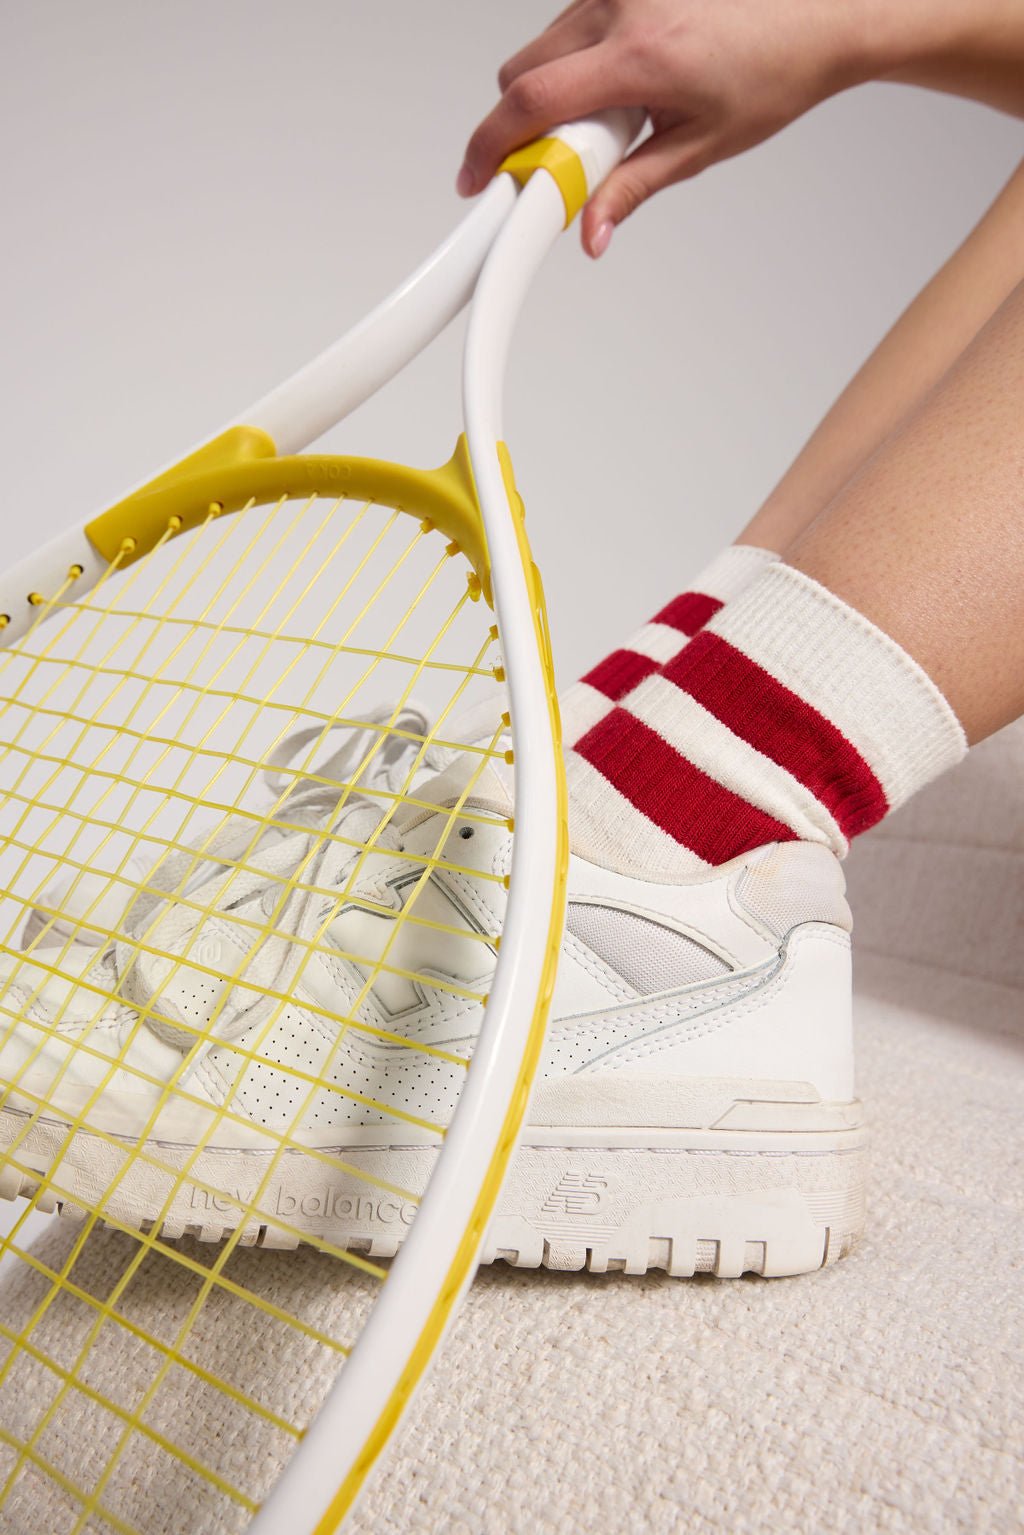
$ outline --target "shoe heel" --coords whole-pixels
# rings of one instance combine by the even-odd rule
[[[800,1149],[760,1145],[755,1151],[736,1147],[737,1135],[724,1136],[718,1149],[713,1134],[701,1134],[698,1144],[661,1148],[521,1146],[484,1249],[484,1262],[501,1259],[517,1266],[643,1274],[653,1267],[684,1278],[702,1272],[730,1278],[749,1272],[769,1277],[804,1274],[832,1264],[850,1250],[863,1228],[865,1139],[862,1129],[819,1137],[800,1135]]]

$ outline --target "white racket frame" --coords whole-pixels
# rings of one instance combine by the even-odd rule
[[[471,1220],[480,1185],[462,1176],[465,1165],[491,1166],[517,1083],[548,961],[552,909],[536,893],[558,887],[561,746],[537,649],[535,606],[499,459],[504,371],[514,325],[534,275],[566,224],[566,206],[555,176],[540,168],[522,188],[509,172],[499,174],[443,244],[357,326],[230,424],[259,428],[271,435],[280,456],[302,450],[365,401],[426,347],[468,303],[470,307],[463,359],[463,409],[469,452],[488,546],[493,589],[510,695],[518,806],[512,876],[500,956],[472,1064],[435,1171],[371,1316],[317,1416],[249,1528],[254,1535],[292,1535],[338,1527],[330,1512],[342,1482],[360,1462],[373,1463],[367,1444],[394,1399],[440,1295],[447,1293],[447,1326],[473,1276],[485,1230],[478,1231],[473,1260],[456,1286],[451,1281],[452,1258]],[[0,610],[11,617],[0,643],[9,643],[25,631],[34,616],[26,595],[58,588],[72,564],[83,567],[75,593],[91,589],[108,567],[84,534],[87,518],[7,573],[0,584]],[[639,125],[636,113],[614,111],[551,131],[580,158],[589,195],[623,156]],[[398,1410],[406,1403],[424,1366],[421,1362]]]

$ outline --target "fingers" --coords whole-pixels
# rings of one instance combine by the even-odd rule
[[[541,135],[559,122],[572,120],[617,104],[608,48],[599,44],[555,59],[539,67],[528,69],[512,81],[498,104],[471,136],[456,186],[461,196],[469,196],[483,188],[507,153]]]
[[[606,250],[616,227],[655,193],[670,185],[695,175],[710,162],[710,149],[707,140],[699,135],[695,127],[684,124],[653,135],[643,143],[614,170],[591,198],[584,209],[581,227],[581,238],[585,251],[595,259]]]
[[[577,0],[550,24],[548,28],[504,63],[499,70],[498,79],[500,90],[504,93],[519,76],[561,57],[588,47],[597,42],[601,35],[601,28],[592,17],[589,0]]]

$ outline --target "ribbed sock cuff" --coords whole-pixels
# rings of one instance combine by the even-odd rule
[[[952,708],[926,672],[899,644],[866,617],[809,576],[780,562],[767,569],[710,622],[706,630],[728,641],[819,712],[849,740],[873,770],[883,788],[890,809],[895,809],[926,783],[959,761],[968,750],[965,734]]]
[[[669,602],[650,622],[627,639],[623,647],[615,651],[562,694],[560,701],[565,742],[571,745],[611,707],[619,691],[627,691],[642,676],[664,664],[681,649],[696,630],[781,557],[772,551],[748,545],[733,544],[726,547],[689,583],[682,595]]]
[[[781,556],[770,550],[743,544],[731,544],[721,551],[689,584],[689,589],[712,597],[724,604],[733,600],[762,572],[780,560]]]

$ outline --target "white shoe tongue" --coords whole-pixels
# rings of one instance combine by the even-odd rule
[[[467,806],[492,812],[503,817],[511,817],[513,808],[511,769],[500,757],[483,758],[477,750],[463,752],[446,768],[436,774],[415,791],[416,802],[403,806],[395,817],[395,827],[404,827],[426,816],[421,804],[425,801],[447,808],[462,799]]]
[[[468,749],[453,755],[441,770],[417,777],[411,788],[417,803],[401,807],[394,819],[395,827],[403,827],[423,816],[422,801],[449,807],[464,796],[467,804],[507,817],[511,815],[513,806],[512,767],[504,760],[503,749],[511,747],[511,737],[503,732],[503,722],[508,710],[508,690],[502,686],[438,727],[438,738],[465,743]]]
[[[469,745],[488,745],[502,728],[502,717],[509,709],[507,687],[499,686],[491,693],[456,714],[448,724],[440,726],[438,732],[442,737]]]

